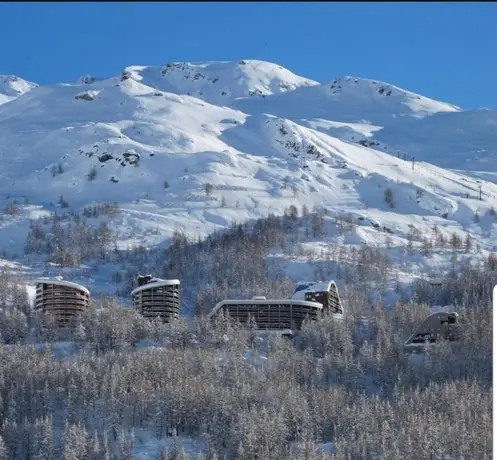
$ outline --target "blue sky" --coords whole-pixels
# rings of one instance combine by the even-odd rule
[[[342,75],[354,75],[386,81],[424,95],[460,105],[464,108],[487,107],[497,108],[497,58],[496,54],[497,36],[497,3],[340,3],[288,2],[232,3],[157,3],[137,2],[131,3],[0,3],[0,74],[14,74],[41,84],[74,81],[83,74],[102,76],[117,75],[125,66],[135,64],[164,64],[171,61],[189,61],[258,59],[276,62],[298,74],[323,82]]]

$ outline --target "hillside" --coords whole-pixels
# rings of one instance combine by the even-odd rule
[[[107,78],[81,77],[77,82],[40,86],[11,77],[0,79],[0,392],[4,419],[0,427],[0,458],[204,459],[223,458],[281,460],[372,457],[416,460],[449,453],[460,458],[487,458],[490,452],[491,346],[490,292],[497,279],[497,164],[494,147],[495,110],[468,111],[377,81],[344,76],[324,85],[267,62],[248,60],[235,62],[175,63],[162,66],[128,66],[120,75]],[[340,322],[327,315],[302,327],[297,340],[263,338],[226,320],[211,321],[205,316],[222,298],[289,298],[297,281],[335,279],[345,313]],[[33,308],[36,277],[58,275],[87,286],[92,300],[73,329],[58,329],[48,315]],[[181,317],[170,323],[151,322],[128,304],[138,273],[181,280]],[[402,353],[403,342],[435,310],[457,311],[466,330],[459,342],[433,344],[426,359]]]
[[[294,91],[265,98],[261,101],[246,99],[236,101],[235,106],[248,113],[257,113],[262,111],[284,117],[295,119],[311,119],[318,118],[346,122],[357,122],[364,121],[371,124],[386,124],[403,117],[422,118],[440,112],[456,112],[461,111],[458,107],[430,99],[384,82],[351,76],[332,79],[329,83],[300,88]]]
[[[29,82],[18,77],[14,75],[0,75],[0,105],[15,99],[25,93],[38,86],[37,84]]]
[[[253,60],[241,60],[237,62],[174,63],[169,63],[161,67],[153,66],[130,66],[124,69],[122,75],[131,78],[148,86],[168,92],[190,95],[218,105],[226,106],[241,98],[265,98],[272,95],[289,93],[299,88],[304,88],[319,85],[318,82],[296,75],[279,65],[263,61]]]
[[[358,226],[346,240],[331,240],[327,243],[384,245],[386,235],[404,245],[413,227],[426,234],[436,225],[446,233],[469,234],[484,252],[493,250],[497,235],[493,210],[497,207],[497,184],[490,182],[497,165],[486,146],[492,140],[493,110],[466,111],[378,81],[345,76],[324,85],[296,75],[275,64],[251,60],[234,63],[223,62],[171,64],[160,67],[128,66],[121,76],[99,79],[87,75],[75,83],[44,86],[31,85],[30,90],[0,106],[0,135],[3,141],[0,153],[0,199],[4,205],[23,204],[15,215],[6,215],[0,224],[0,248],[7,257],[22,256],[30,220],[49,214],[62,206],[74,212],[91,203],[118,202],[122,212],[108,222],[117,234],[117,247],[125,249],[140,243],[150,247],[163,244],[178,229],[193,238],[273,213],[280,214],[291,205],[326,211],[329,216],[346,216]],[[465,166],[484,165],[475,176]],[[435,155],[437,145],[441,154]]]
[[[374,133],[375,139],[395,150],[400,150],[422,161],[428,161],[436,164],[444,168],[465,170],[473,174],[478,171],[497,173],[497,110],[485,109],[457,112],[440,112],[430,117],[401,124],[392,129],[385,129]],[[491,178],[494,182],[496,178]]]
[[[351,142],[372,146],[394,155],[400,154],[423,161],[429,161],[444,168],[453,168],[474,171],[485,170],[497,173],[497,151],[495,147],[497,111],[491,109],[463,110],[451,104],[439,102],[383,82],[355,77],[341,77],[322,85],[300,88],[289,93],[271,96],[263,100],[241,99],[235,102],[234,107],[251,114],[268,113],[291,119],[299,123]]]

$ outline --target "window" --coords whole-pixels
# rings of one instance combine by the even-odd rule
[[[456,324],[457,320],[457,317],[454,315],[449,315],[448,318],[448,324]]]

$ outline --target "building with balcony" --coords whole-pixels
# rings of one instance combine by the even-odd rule
[[[52,315],[59,326],[67,326],[74,320],[76,316],[82,313],[88,308],[90,295],[89,290],[84,286],[71,282],[60,279],[38,279],[36,285],[35,310]]]
[[[323,307],[323,311],[338,315],[343,315],[344,311],[342,303],[340,299],[337,287],[335,281],[319,282],[309,281],[311,282],[298,282],[291,299],[302,300],[320,303]]]
[[[138,286],[131,293],[133,307],[141,314],[145,317],[152,319],[158,317],[164,322],[169,322],[179,316],[180,306],[180,281],[176,279],[170,280],[164,280],[147,275],[137,277]]]

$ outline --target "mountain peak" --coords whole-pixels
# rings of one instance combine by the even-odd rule
[[[271,113],[278,116],[294,119],[324,119],[350,123],[354,123],[366,121],[371,124],[383,126],[399,119],[422,118],[441,112],[460,112],[460,108],[451,104],[431,99],[382,81],[351,76],[341,76],[323,84],[302,86],[291,91],[272,95],[260,101],[247,98],[235,101],[233,106],[240,110],[250,114],[261,113]]]
[[[425,116],[440,112],[449,112],[460,111],[461,109],[455,105],[431,99],[383,81],[372,79],[362,78],[355,76],[343,76],[334,79],[326,84],[321,86],[333,95],[342,95],[348,98],[352,97],[354,98],[383,100],[386,104],[388,98],[409,107],[411,113],[405,113],[416,118],[421,118]]]
[[[164,91],[194,96],[214,104],[227,105],[236,99],[245,98],[263,98],[267,96],[289,92],[299,88],[320,85],[315,81],[297,75],[277,64],[264,61],[247,59],[235,61],[179,62],[168,63],[160,67],[152,66],[130,66],[125,68],[122,74],[124,78],[133,78],[148,86]]]
[[[35,88],[39,85],[25,80],[15,75],[0,75],[0,105],[10,101],[18,97],[34,88]]]
[[[232,221],[243,222],[273,213],[280,213],[290,205],[327,210],[358,224],[351,234],[336,236],[347,244],[359,244],[362,240],[382,243],[387,235],[396,240],[408,239],[411,225],[426,233],[436,224],[447,232],[464,230],[477,239],[482,248],[489,248],[497,238],[497,227],[492,227],[490,209],[497,208],[497,185],[489,182],[497,169],[495,143],[496,111],[466,112],[381,81],[349,76],[338,77],[322,85],[275,64],[256,60],[222,61],[172,63],[161,66],[126,66],[121,75],[99,80],[85,75],[78,83],[46,85],[17,97],[37,85],[12,76],[1,77],[2,94],[11,101],[0,106],[0,204],[26,202],[25,211],[0,225],[0,249],[22,253],[31,216],[49,213],[63,205],[76,210],[91,203],[120,202],[128,227],[115,220],[121,246],[134,245],[138,239],[148,246],[160,244],[178,228],[190,235],[201,235],[230,226]],[[469,158],[476,171],[486,170],[488,179],[482,180],[450,170],[467,168]],[[423,159],[443,165],[446,170],[426,163]],[[385,195],[393,194],[394,202],[386,202]]]

